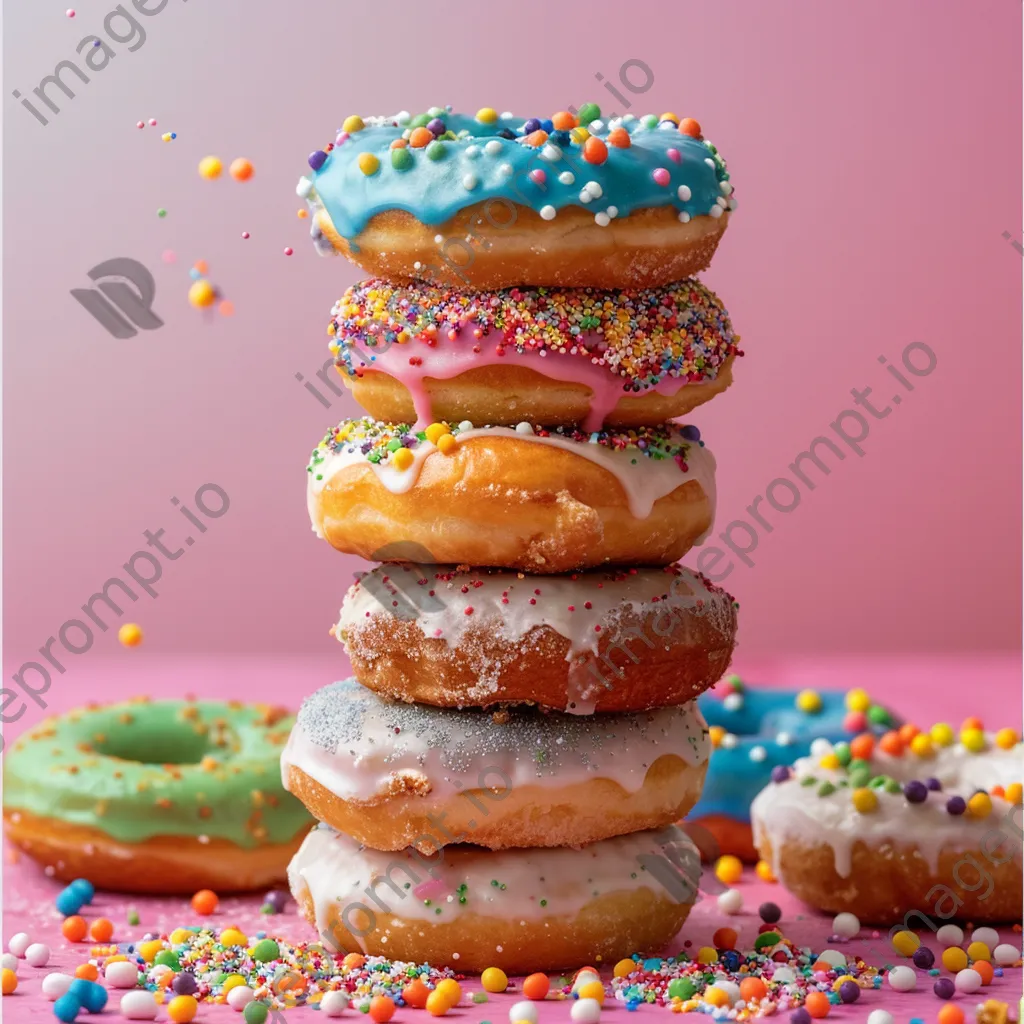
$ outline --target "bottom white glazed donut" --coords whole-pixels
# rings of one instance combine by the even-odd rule
[[[831,913],[854,912],[860,920],[878,925],[905,922],[905,928],[952,918],[993,922],[1019,920],[1022,900],[1022,847],[1024,816],[1021,805],[1024,749],[1013,729],[987,736],[978,729],[964,730],[958,743],[944,724],[923,735],[910,727],[885,735],[876,747],[870,736],[858,737],[852,744],[822,745],[816,755],[798,760],[788,778],[784,767],[775,769],[774,780],[753,800],[751,814],[755,845],[784,886],[808,904]]]
[[[700,856],[686,835],[674,826],[609,839],[580,848],[542,848],[490,851],[467,845],[447,847],[428,858],[411,849],[391,853],[372,850],[322,824],[310,833],[289,866],[289,885],[303,913],[330,948],[476,972],[496,965],[510,974],[575,967],[588,963],[613,962],[636,952],[654,952],[668,943],[682,926],[696,897],[700,874]]]

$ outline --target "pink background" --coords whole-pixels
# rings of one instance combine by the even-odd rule
[[[92,685],[83,663],[172,652],[308,652],[344,671],[342,652],[326,634],[358,562],[333,552],[310,532],[304,504],[305,457],[328,425],[355,410],[347,398],[324,410],[292,376],[311,377],[327,356],[325,328],[331,303],[359,272],[315,255],[293,191],[308,152],[329,140],[345,115],[451,103],[461,110],[487,105],[541,116],[592,99],[618,110],[594,75],[615,81],[625,59],[640,58],[654,71],[654,86],[630,109],[697,116],[729,162],[740,206],[707,280],[724,298],[747,349],[732,390],[693,416],[719,460],[720,531],[851,402],[850,388],[872,385],[889,400],[879,354],[895,362],[908,342],[926,341],[939,364],[887,419],[873,423],[863,458],[847,457],[788,517],[775,512],[750,568],[739,564],[725,583],[741,601],[741,662],[822,653],[1019,651],[1021,527],[1021,258],[1001,233],[1021,238],[1021,4],[892,0],[646,3],[367,3],[174,0],[144,23],[148,39],[134,54],[115,43],[116,58],[42,127],[9,94],[30,90],[102,22],[113,1],[79,0],[75,20],[64,17],[67,0],[34,0],[5,10],[6,164],[4,348],[5,650],[7,679],[161,525],[176,545],[190,529],[169,502],[213,481],[229,492],[232,508],[175,563],[166,564],[158,601],[145,597],[125,615],[147,631],[141,652],[122,652],[111,629],[72,665],[62,684]],[[95,264],[118,255],[139,259],[155,274],[161,330],[113,340],[68,294]],[[201,257],[237,313],[207,316],[187,304],[188,267]],[[250,157],[257,171],[250,183],[201,180],[195,166],[207,154]]]

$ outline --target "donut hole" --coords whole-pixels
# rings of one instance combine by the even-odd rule
[[[197,731],[194,722],[169,719],[161,724],[160,730],[140,730],[128,726],[121,731],[112,731],[100,742],[93,747],[100,755],[134,763],[160,765],[184,765],[197,764],[208,754],[217,752],[209,733]]]

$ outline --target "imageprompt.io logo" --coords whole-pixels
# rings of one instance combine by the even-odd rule
[[[71,294],[114,338],[123,339],[134,337],[140,330],[155,330],[165,323],[151,309],[155,294],[155,282],[153,276],[145,266],[132,258],[122,257],[104,261],[88,271],[88,277],[97,283],[96,288],[71,289]]]

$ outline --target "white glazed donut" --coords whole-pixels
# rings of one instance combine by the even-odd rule
[[[386,564],[360,576],[346,596],[334,635],[344,643],[359,682],[390,699],[452,707],[531,703],[576,714],[643,710],[686,702],[719,680],[728,666],[736,636],[736,606],[731,596],[696,573],[676,565],[658,569],[601,570],[567,576],[526,576],[520,573],[430,565]]]
[[[329,947],[340,953],[355,952],[475,972],[496,966],[511,974],[614,962],[639,950],[654,952],[675,937],[695,900],[700,873],[699,854],[679,828],[640,832],[576,848],[536,848],[491,852],[468,846],[448,847],[429,859],[409,849],[390,854],[366,848],[323,824],[311,832],[289,866],[289,884],[303,914]]]
[[[284,786],[306,804],[315,817],[377,850],[399,850],[411,845],[427,853],[450,843],[466,841],[493,849],[542,846],[577,846],[637,830],[665,827],[680,819],[698,799],[711,749],[707,728],[695,702],[636,714],[581,716],[514,708],[495,716],[480,710],[456,710],[385,701],[352,679],[323,688],[305,700],[282,756]]]
[[[828,753],[798,760],[788,778],[784,767],[775,769],[776,779],[754,799],[751,812],[755,843],[781,882],[804,902],[830,913],[849,911],[870,923],[888,924],[918,915],[985,921],[1019,920],[1022,898],[1021,852],[1023,833],[1020,780],[1024,777],[1024,748],[1017,733],[1008,729],[991,736],[974,727],[963,730],[957,743],[949,726],[939,725],[928,734],[916,733],[913,726],[885,735],[876,747],[869,736],[858,737],[853,744],[857,758],[850,759],[850,744],[838,744]]]

